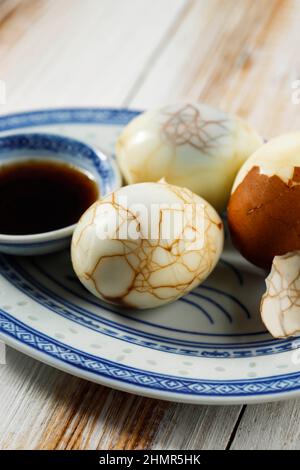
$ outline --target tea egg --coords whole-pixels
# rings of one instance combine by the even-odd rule
[[[156,307],[178,299],[202,282],[213,270],[221,254],[223,245],[223,224],[215,209],[206,201],[187,189],[162,182],[154,183],[149,182],[126,186],[97,201],[85,212],[75,229],[71,246],[72,263],[77,276],[84,286],[97,297],[113,304],[140,309]]]
[[[282,135],[272,139],[266,143],[251,156],[241,168],[234,183],[227,211],[228,223],[234,244],[245,258],[254,264],[265,269],[270,269],[274,257],[283,255],[300,249],[300,131]]]
[[[136,118],[125,127],[116,144],[116,154],[119,166],[127,183],[135,183],[158,180],[164,178],[168,183],[189,188],[190,190],[203,197],[219,211],[225,208],[236,173],[245,160],[263,143],[261,138],[256,131],[240,118],[204,104],[194,104],[188,103],[164,107],[160,109],[146,112]]]

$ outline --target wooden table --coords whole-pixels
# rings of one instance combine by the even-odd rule
[[[0,0],[0,79],[7,83],[7,104],[0,106],[1,113],[35,108],[65,106],[125,106],[147,108],[185,99],[202,100],[246,117],[266,138],[300,126],[300,104],[292,104],[293,84],[300,76],[300,0]],[[300,400],[262,405],[221,407],[184,405],[146,399],[115,391],[75,378],[44,365],[8,348],[6,366],[0,366],[0,448],[5,449],[257,449],[300,449]]]

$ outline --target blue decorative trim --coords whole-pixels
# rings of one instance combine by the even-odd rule
[[[230,324],[231,322],[232,324],[232,318],[231,316],[227,311],[220,303],[213,299],[194,290],[189,293],[190,296],[195,296],[196,298],[200,298],[205,300],[213,305],[226,317]]]
[[[219,294],[230,299],[231,300],[241,308],[241,310],[243,310],[247,318],[250,319],[251,317],[249,310],[247,308],[238,298],[231,294],[223,291],[220,289],[214,287],[208,286],[202,284],[202,285],[199,286],[200,289],[208,290]],[[262,334],[267,332],[261,332],[258,334]]]
[[[52,154],[56,154],[67,155],[75,160],[90,163],[94,169],[100,180],[101,189],[103,194],[109,192],[114,188],[114,184],[116,180],[116,174],[109,159],[104,154],[99,151],[95,151],[87,145],[81,142],[71,138],[51,134],[39,133],[29,133],[27,134],[21,134],[5,136],[0,138],[0,158],[2,154],[6,157],[11,152],[15,152],[23,149],[27,150],[48,152]]]
[[[63,109],[49,109],[41,111],[34,111],[16,114],[13,114],[0,117],[0,132],[30,127],[48,125],[57,125],[70,123],[75,124],[82,124],[121,125],[125,125],[140,113],[141,111],[124,109],[115,109],[105,108],[101,109],[97,108],[73,108]]]
[[[89,303],[94,306],[99,307],[123,317],[154,328],[162,329],[173,332],[200,336],[223,337],[233,336],[240,337],[249,336],[266,335],[268,331],[253,332],[247,333],[229,334],[205,333],[197,331],[182,330],[177,328],[173,328],[155,324],[141,319],[131,318],[133,317],[115,309],[111,305],[110,307],[102,302],[80,295],[78,291],[75,292],[71,289],[53,277],[34,261],[32,261],[33,267],[49,280],[76,297]],[[29,281],[38,288],[42,290],[46,288],[33,277],[28,274],[21,266],[14,262],[13,265],[13,269]],[[236,298],[220,290],[201,285],[198,289],[208,289],[228,297],[232,300],[236,300],[237,304],[243,307],[242,303],[238,302]],[[202,307],[198,304],[189,300],[185,297],[178,299],[178,301],[186,301],[198,309]],[[209,320],[212,325],[214,323],[210,315],[204,310],[205,314],[209,315]],[[52,291],[48,290],[48,294],[51,296],[56,295]],[[185,345],[189,346],[194,342],[187,341]],[[111,322],[118,327],[122,327],[122,325]],[[168,338],[161,336],[157,336],[163,340]],[[78,279],[74,275],[74,280],[79,283]],[[99,313],[94,317],[99,319]],[[59,297],[60,302],[64,300],[63,298]],[[247,314],[248,311],[244,306],[244,310]],[[8,260],[10,265],[12,264],[12,260]],[[198,341],[193,343],[199,345]],[[87,290],[82,289],[84,293]],[[135,332],[140,330],[131,330]],[[249,344],[257,344],[255,343],[246,343]],[[187,295],[191,295],[194,293],[190,293]]]
[[[77,306],[67,301],[40,283],[19,265],[14,258],[1,255],[1,274],[11,282],[16,287],[44,307],[65,318],[92,330],[108,336],[117,338],[128,343],[137,344],[148,348],[185,356],[226,358],[231,357],[250,357],[264,355],[268,355],[293,349],[293,343],[291,340],[250,342],[241,344],[229,343],[214,343],[196,342],[171,338],[144,332],[121,324],[105,318],[99,314],[94,314],[88,310]],[[110,312],[124,316],[111,306],[107,305],[101,305],[100,307]],[[59,286],[67,290],[69,289],[52,278],[48,278],[53,282],[56,282]],[[81,297],[78,293],[70,291],[74,295]],[[92,301],[93,305],[100,306]],[[42,272],[43,275],[48,276]]]
[[[202,333],[198,331],[190,331],[167,327],[163,325],[159,325],[140,319],[142,318],[136,319],[131,316],[117,310],[111,305],[80,295],[79,291],[74,291],[54,278],[33,260],[30,262],[34,268],[47,279],[76,297],[89,303],[94,306],[99,307],[116,314],[124,318],[136,321],[139,323],[155,328],[164,329],[168,331],[179,333],[203,336],[209,336],[209,333]],[[65,299],[48,289],[42,284],[36,278],[32,276],[17,263],[13,260],[7,257],[4,261],[4,265],[13,270],[14,274],[18,274],[22,280],[27,280],[34,288],[47,294],[52,299],[55,295],[60,302],[64,302]],[[84,314],[91,315],[91,318],[96,319],[102,318],[99,314],[93,314],[86,310],[84,310]],[[112,326],[116,326],[121,329],[124,325],[107,320]],[[187,341],[186,344],[188,346],[192,344],[197,345],[200,343]],[[78,283],[83,292],[87,292],[82,287],[78,280],[74,276],[74,278]],[[169,338],[154,335],[154,337],[164,340]],[[140,333],[140,330],[130,329],[127,331]],[[214,334],[210,336],[229,336],[221,334],[220,335]],[[73,304],[69,303],[70,308],[74,308]],[[200,305],[193,303],[197,308]],[[262,334],[266,334],[265,330]],[[184,299],[182,297],[179,301]],[[250,337],[253,334],[249,334]]]
[[[226,260],[222,259],[220,261],[221,265],[222,264],[229,268],[234,274],[236,277],[240,285],[242,286],[244,283],[243,277],[240,271],[231,263]],[[222,214],[222,218],[224,218],[223,216]],[[225,222],[224,225],[225,226],[226,226]]]
[[[285,392],[291,392],[300,389],[300,372],[258,379],[236,380],[221,380],[191,379],[159,373],[152,373],[148,371],[127,366],[97,357],[65,345],[31,328],[0,309],[0,326],[4,334],[15,339],[21,343],[41,352],[45,355],[75,368],[86,371],[96,376],[114,380],[119,383],[123,383],[144,389],[199,397],[240,397],[281,394]]]

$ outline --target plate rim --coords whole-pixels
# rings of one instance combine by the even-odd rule
[[[139,373],[144,376],[151,373],[111,361],[80,351],[42,333],[15,319],[9,321],[8,317],[14,318],[0,308],[0,337],[5,343],[46,364],[84,379],[106,386],[123,391],[148,397],[178,402],[196,404],[236,404],[270,402],[299,396],[300,384],[300,376],[298,372],[276,376],[265,377],[261,379],[229,380],[201,380],[184,378],[157,373],[152,373],[165,381],[181,381],[186,384],[190,382],[206,387],[210,384],[219,387],[216,394],[180,392],[169,390],[160,390],[156,388],[132,384],[118,378],[108,377],[103,374],[91,372],[85,368],[73,365],[67,360],[57,359],[49,352],[48,346],[56,345],[58,354],[74,355],[79,354],[86,357],[86,361],[96,360],[115,369],[120,368],[135,373]],[[236,394],[230,395],[223,392],[222,388],[235,386],[240,390],[242,386],[251,387],[263,382],[277,383],[279,376],[283,384],[292,379],[299,385],[292,390],[281,391],[275,390],[273,392],[252,394],[248,392],[241,395]],[[1,319],[4,315],[9,325],[10,332],[6,332],[1,325]],[[23,341],[17,336],[18,328],[23,328],[23,331],[19,331],[28,341]],[[39,344],[42,337],[42,345],[48,349],[44,351],[33,346]],[[46,343],[49,337],[50,343]],[[66,351],[62,351],[65,347]]]

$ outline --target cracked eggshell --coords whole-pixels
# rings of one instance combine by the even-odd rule
[[[111,303],[140,309],[159,306],[177,299],[202,282],[214,268],[220,256],[223,246],[223,227],[219,215],[206,201],[186,189],[160,182],[158,183],[145,183],[126,186],[96,202],[84,213],[75,230],[72,241],[71,253],[74,270],[84,286],[96,296]],[[191,220],[188,215],[180,230],[175,218],[171,220],[173,239],[162,237],[171,213],[167,208],[161,210],[158,217],[151,215],[152,204],[177,205],[176,213],[186,211],[187,204],[200,205],[202,217]],[[124,236],[125,223],[129,224]],[[132,235],[137,233],[142,236],[137,238]],[[117,214],[119,223],[114,223]],[[200,236],[192,238],[191,233]],[[102,236],[105,229],[106,239]],[[144,212],[143,207],[149,211]]]
[[[262,298],[261,307],[261,313],[262,319],[266,327],[275,338],[279,338],[293,336],[300,332],[300,250],[280,256],[276,256],[273,262],[271,271],[266,280],[266,284],[267,288],[266,292]]]
[[[136,183],[148,181],[157,181],[163,178],[170,184],[186,187],[207,200],[219,211],[223,210],[227,203],[234,178],[241,165],[263,143],[261,138],[246,122],[235,116],[203,104],[179,104],[144,113],[136,118],[123,130],[116,144],[116,154],[119,166],[127,183]]]
[[[262,268],[269,269],[275,256],[300,249],[300,132],[295,132],[272,139],[255,152],[245,163],[240,170],[233,185],[232,194],[227,208],[228,223],[234,244],[245,258]]]

